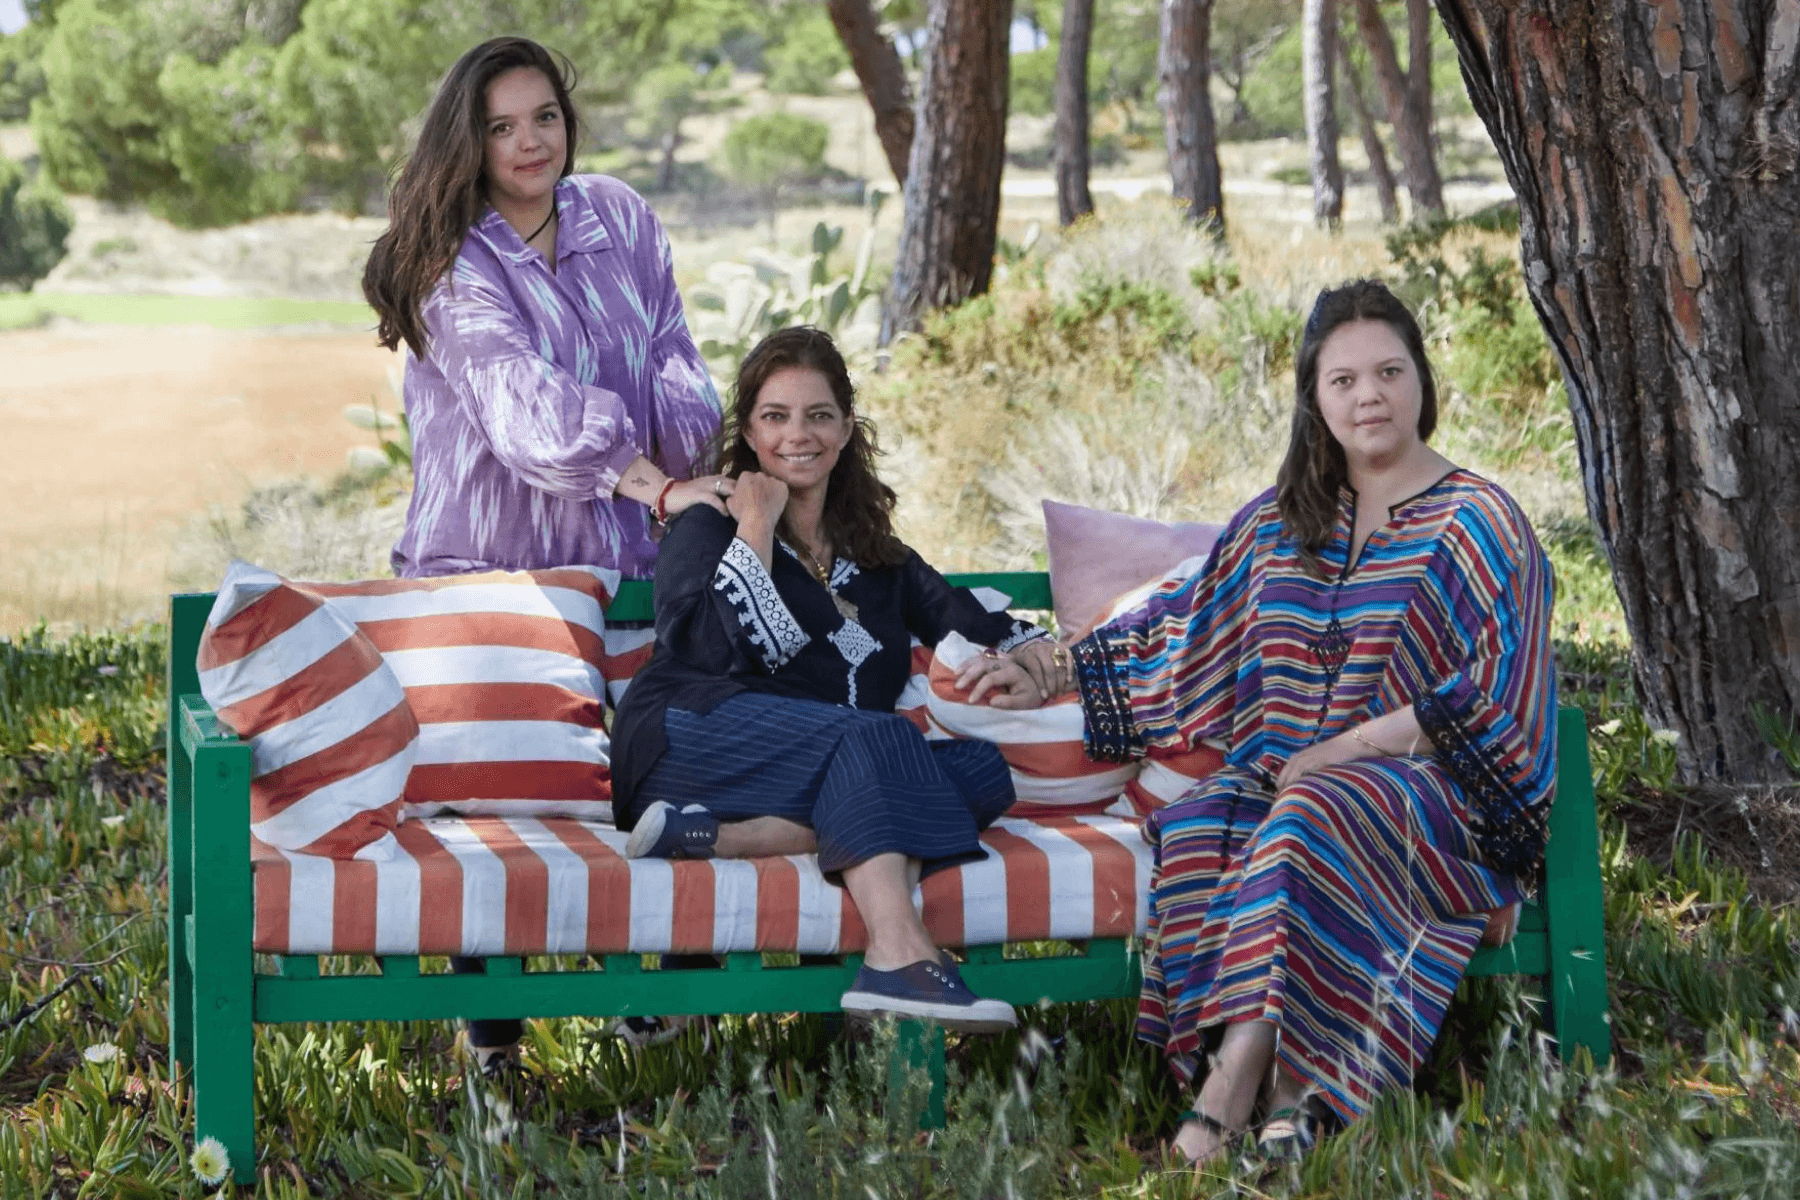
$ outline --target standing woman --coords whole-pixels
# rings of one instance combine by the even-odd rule
[[[648,576],[656,556],[652,524],[698,503],[723,511],[731,483],[719,476],[692,477],[720,422],[719,401],[685,323],[666,235],[648,205],[625,184],[605,176],[573,176],[579,129],[566,72],[545,48],[524,38],[499,38],[474,47],[451,68],[427,112],[417,146],[394,183],[389,228],[375,244],[364,272],[363,292],[378,314],[381,345],[408,348],[403,394],[413,440],[414,492],[392,565],[400,577],[589,564],[618,568],[629,578]]]
[[[448,72],[426,114],[417,146],[393,185],[389,228],[374,245],[362,279],[385,348],[408,347],[403,396],[413,439],[414,491],[392,566],[401,577],[588,564],[619,569],[626,578],[647,578],[656,559],[655,525],[696,504],[723,510],[733,484],[719,475],[694,476],[721,423],[718,397],[685,323],[665,231],[642,198],[615,178],[572,175],[580,133],[567,68],[536,42],[512,37],[490,40],[468,51]],[[516,1019],[471,1022],[469,1050],[486,1070],[509,1062],[523,1028]],[[456,970],[473,970],[472,960],[452,960]]]

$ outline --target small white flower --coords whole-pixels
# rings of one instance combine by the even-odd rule
[[[116,1061],[119,1057],[120,1052],[118,1046],[109,1042],[102,1042],[86,1047],[83,1051],[83,1056],[86,1061],[97,1064]]]
[[[117,676],[120,672],[120,668],[112,664],[106,664],[97,668],[97,674],[103,677],[112,677]]]
[[[189,1165],[198,1180],[209,1187],[221,1184],[230,1172],[230,1160],[225,1146],[215,1138],[210,1136],[201,1140],[195,1147],[189,1158]]]
[[[103,827],[110,828],[115,828],[123,824],[126,819],[125,815],[120,814],[101,818],[100,823]]]
[[[1678,731],[1667,729],[1655,729],[1650,732],[1649,736],[1651,741],[1659,745],[1672,746],[1678,744],[1680,737]]]

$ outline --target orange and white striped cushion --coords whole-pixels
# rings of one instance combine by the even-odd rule
[[[418,750],[419,728],[399,682],[367,637],[316,595],[250,563],[233,561],[221,586],[201,639],[197,660],[202,694],[223,723],[249,742],[252,758],[251,829],[255,837],[274,846],[321,855],[380,859],[398,850],[392,832],[399,820],[403,787]]]
[[[813,856],[700,861],[624,858],[625,836],[606,826],[559,818],[444,817],[405,822],[396,834],[403,851],[387,862],[361,863],[286,852],[254,842],[255,949],[273,953],[494,954],[784,951],[831,953],[864,949],[867,933],[847,893],[823,881]],[[1144,932],[1152,857],[1134,822],[1107,816],[1063,816],[1030,821],[1004,818],[983,834],[989,857],[929,876],[918,892],[924,923],[939,945],[962,946],[1025,940],[1127,936]]]
[[[611,820],[610,748],[604,724],[604,607],[618,588],[618,571],[574,565],[547,570],[306,585],[327,598],[333,609],[354,622],[380,651],[400,682],[420,726],[419,754],[405,785],[405,815],[410,818],[439,814],[554,815]]]
[[[996,743],[1010,766],[1018,799],[1008,813],[1021,817],[1076,812],[1099,813],[1113,804],[1140,770],[1138,763],[1109,763],[1089,758],[1084,751],[1084,718],[1077,694],[1071,690],[1036,710],[1007,710],[966,702],[966,693],[955,689],[956,673],[981,650],[959,635],[951,633],[938,644],[929,672],[928,737],[972,738]]]

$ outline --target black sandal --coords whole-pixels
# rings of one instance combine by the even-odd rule
[[[1191,1158],[1177,1146],[1172,1138],[1169,1147],[1181,1157],[1189,1168],[1197,1168],[1212,1159],[1231,1152],[1245,1136],[1246,1130],[1229,1127],[1206,1113],[1195,1109],[1187,1109],[1177,1113],[1177,1130],[1191,1120],[1219,1139],[1219,1145],[1213,1154],[1199,1159]]]

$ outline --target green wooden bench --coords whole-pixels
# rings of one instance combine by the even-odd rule
[[[647,972],[636,954],[604,955],[595,969],[533,972],[514,957],[487,959],[485,974],[425,973],[418,957],[379,957],[372,973],[321,975],[318,957],[276,956],[274,972],[258,970],[252,948],[252,887],[249,839],[250,748],[217,722],[199,694],[195,655],[213,595],[172,596],[167,728],[170,1024],[171,1054],[188,1071],[195,1100],[195,1138],[215,1137],[226,1146],[238,1182],[251,1182],[254,1173],[253,1036],[255,1025],[290,1022],[833,1011],[861,962],[848,954],[840,965],[766,966],[760,953],[729,954],[719,969]],[[1478,951],[1469,975],[1528,974],[1547,978],[1550,1023],[1566,1060],[1584,1045],[1601,1065],[1610,1057],[1597,825],[1583,714],[1566,707],[1558,714],[1559,784],[1550,824],[1546,882],[1537,903],[1525,906],[1516,937],[1505,947]],[[1124,939],[1094,939],[1062,957],[1007,958],[1001,945],[967,947],[964,976],[975,991],[1020,1005],[1136,996],[1140,979],[1136,944]],[[942,1030],[902,1022],[894,1073],[924,1066],[933,1083],[924,1119],[942,1125],[944,1046]],[[952,576],[952,582],[998,588],[1020,609],[1050,609],[1048,578],[1042,572]],[[650,586],[627,582],[608,614],[616,620],[649,618]]]

